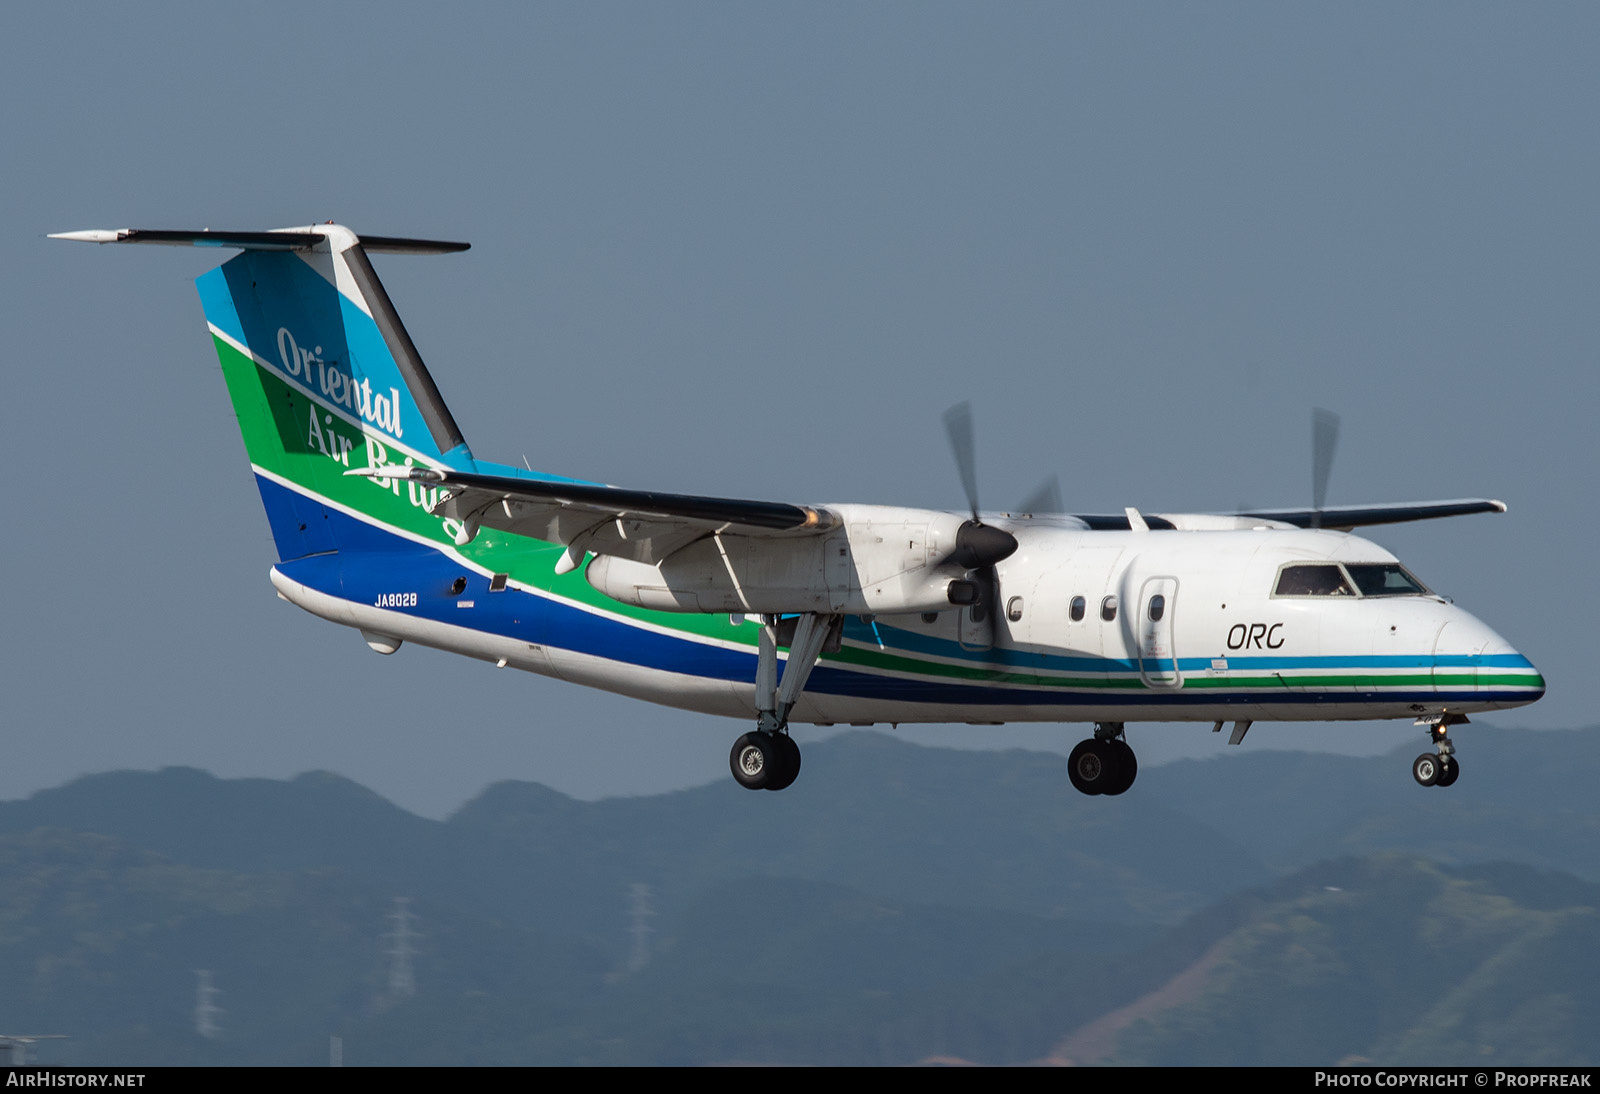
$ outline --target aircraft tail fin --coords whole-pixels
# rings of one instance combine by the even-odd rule
[[[359,525],[375,522],[425,540],[450,541],[440,519],[428,513],[433,499],[414,485],[343,475],[347,469],[392,464],[474,471],[473,455],[367,257],[369,253],[436,254],[467,250],[468,244],[393,237],[360,237],[343,226],[329,224],[262,232],[236,232],[133,229],[60,233],[54,237],[98,243],[135,243],[239,248],[241,253],[197,279],[200,296],[282,561],[353,547],[366,536]]]

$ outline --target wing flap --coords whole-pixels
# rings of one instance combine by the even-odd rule
[[[725,532],[755,537],[820,534],[837,526],[839,518],[825,509],[781,503],[632,490],[595,484],[490,475],[389,464],[345,473],[441,485],[448,491],[431,511],[470,527],[483,526],[571,547],[653,563],[706,536]]]
[[[712,531],[735,527],[760,532],[811,532],[834,526],[835,520],[825,509],[791,504],[634,490],[595,484],[479,474],[445,469],[405,468],[387,464],[370,472],[378,477],[410,479],[449,486],[453,495],[463,498],[526,503],[531,506],[585,510],[596,514],[643,519],[663,519],[676,524],[689,520]]]

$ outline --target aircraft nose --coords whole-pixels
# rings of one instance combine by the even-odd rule
[[[1496,635],[1485,647],[1480,657],[1479,690],[1489,692],[1496,698],[1504,696],[1507,705],[1523,705],[1537,701],[1546,692],[1546,681],[1531,660]]]
[[[1514,707],[1530,704],[1545,695],[1546,681],[1530,660],[1499,635],[1465,612],[1460,612],[1441,628],[1436,639],[1434,662],[1435,689],[1462,688],[1475,692],[1474,699],[1479,702],[1487,701],[1497,707]]]

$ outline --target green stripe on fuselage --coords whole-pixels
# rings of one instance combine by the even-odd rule
[[[490,573],[505,573],[518,586],[546,591],[564,600],[680,634],[754,648],[758,628],[733,624],[726,614],[664,613],[631,607],[604,596],[585,581],[582,567],[560,576],[553,571],[563,547],[485,527],[470,544],[457,548],[448,522],[425,511],[436,493],[417,484],[344,475],[346,471],[408,458],[385,439],[366,431],[240,351],[226,338],[213,338],[251,463],[314,497],[362,514],[379,526],[421,539]],[[830,664],[947,681],[1057,689],[1175,691],[1171,688],[1150,688],[1127,663],[1108,659],[1103,673],[1039,673],[1004,665],[925,660],[905,651],[852,644],[822,658]],[[1364,691],[1405,686],[1542,687],[1543,681],[1537,674],[1379,674],[1358,670],[1350,674],[1187,676],[1181,689],[1341,688]],[[411,457],[418,466],[432,466],[425,458]]]
[[[553,572],[563,547],[485,527],[468,546],[456,547],[448,522],[425,511],[437,493],[418,484],[345,475],[346,471],[383,463],[403,463],[408,456],[383,439],[364,431],[271,370],[261,366],[227,340],[214,335],[214,343],[252,464],[318,498],[361,514],[385,529],[411,534],[492,573],[507,573],[512,582],[615,614],[665,627],[680,633],[755,646],[755,627],[734,627],[726,615],[659,613],[630,607],[605,597],[585,581],[580,568],[562,576]],[[433,466],[427,459],[411,457],[416,466]]]

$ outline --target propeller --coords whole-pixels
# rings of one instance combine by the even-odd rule
[[[973,623],[987,623],[989,644],[993,645],[996,627],[994,616],[998,594],[998,581],[995,566],[1017,550],[1017,540],[1010,533],[982,522],[979,513],[973,421],[970,403],[963,402],[946,410],[943,419],[971,515],[958,529],[954,548],[944,560],[971,572],[969,576],[978,589],[978,598],[971,606]]]
[[[974,427],[970,402],[963,402],[949,408],[942,416],[962,484],[974,522],[978,521],[978,496],[975,461]]]
[[[1051,475],[1036,487],[1033,492],[1024,499],[1017,512],[1031,516],[1062,513],[1064,506],[1058,476]]]
[[[1312,528],[1320,528],[1326,499],[1327,488],[1337,447],[1340,419],[1334,412],[1321,408],[1314,408],[1312,413],[1313,500]]]

